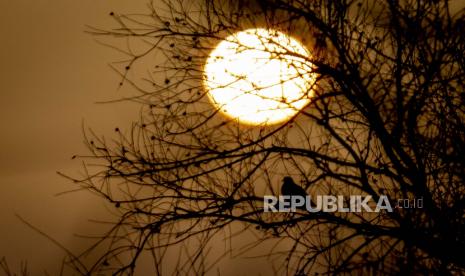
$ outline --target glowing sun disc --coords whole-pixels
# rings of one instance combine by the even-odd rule
[[[312,72],[313,65],[308,62],[309,53],[307,49],[296,40],[282,32],[258,28],[245,30],[231,35],[217,45],[208,58],[204,68],[204,82],[210,100],[220,112],[244,124],[255,125],[268,125],[280,123],[288,120],[309,103],[313,93],[310,87],[315,83],[316,75]]]

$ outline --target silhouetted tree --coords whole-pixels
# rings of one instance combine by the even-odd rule
[[[465,273],[465,212],[465,123],[465,57],[465,19],[463,11],[452,11],[448,1],[314,0],[198,1],[178,0],[150,5],[148,14],[110,14],[117,24],[117,28],[90,30],[103,43],[121,51],[128,59],[112,65],[121,75],[121,85],[132,85],[137,93],[127,99],[142,104],[141,118],[130,130],[115,129],[115,138],[110,141],[87,132],[90,156],[81,156],[85,163],[85,178],[71,178],[81,187],[96,193],[114,205],[119,218],[90,251],[101,255],[90,272],[133,273],[141,255],[153,259],[154,271],[145,273],[203,274],[213,267],[218,255],[207,255],[215,239],[254,233],[256,240],[250,240],[250,248],[263,248],[263,255],[275,265],[277,274],[346,274],[397,275],[437,273],[441,274]],[[308,92],[314,93],[310,103],[288,122],[270,126],[246,126],[222,115],[210,102],[204,85],[203,65],[214,46],[230,34],[250,28],[274,29],[290,35],[303,43],[312,54],[305,58],[290,49],[273,53],[276,58],[298,57],[305,60],[299,65],[318,77]],[[279,195],[283,176],[291,176],[310,195],[370,195],[376,200],[384,194],[393,202],[397,199],[423,199],[423,208],[395,208],[393,212],[263,213],[263,195]]]

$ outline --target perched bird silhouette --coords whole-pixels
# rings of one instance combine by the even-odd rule
[[[305,202],[307,200],[306,198],[307,194],[305,190],[294,182],[294,180],[289,176],[287,176],[283,178],[283,183],[281,187],[281,194],[285,196],[300,196],[305,198]],[[300,206],[299,209],[306,210],[305,206]]]
[[[282,195],[291,196],[299,196],[306,197],[307,195],[306,191],[301,187],[297,185],[294,181],[290,176],[287,176],[283,178],[283,183],[281,189],[281,193]]]

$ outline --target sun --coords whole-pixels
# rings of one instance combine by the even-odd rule
[[[243,124],[252,125],[271,125],[285,122],[294,116],[309,103],[313,95],[312,87],[316,79],[312,64],[308,61],[310,54],[308,50],[295,39],[279,31],[259,28],[255,28],[235,33],[229,36],[218,44],[208,57],[204,69],[204,84],[208,92],[209,99],[221,113]]]

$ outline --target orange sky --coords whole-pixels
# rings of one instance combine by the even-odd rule
[[[100,134],[111,136],[116,125],[123,129],[138,117],[138,107],[127,103],[100,105],[95,101],[115,99],[127,92],[125,88],[118,90],[119,77],[108,67],[107,63],[122,58],[119,54],[95,43],[90,35],[84,33],[85,26],[110,27],[112,22],[109,12],[114,11],[127,13],[144,11],[146,0],[3,0],[0,4],[1,15],[0,20],[0,124],[1,128],[0,148],[0,258],[5,256],[13,270],[19,271],[20,261],[28,261],[31,275],[41,275],[46,268],[53,276],[59,267],[63,253],[59,248],[27,227],[14,216],[18,214],[72,250],[84,249],[88,243],[73,234],[95,234],[98,228],[87,219],[103,219],[109,216],[103,201],[86,192],[74,193],[58,197],[53,195],[73,188],[70,182],[58,176],[56,170],[75,175],[80,171],[80,161],[70,159],[73,154],[86,154],[81,126],[83,122]],[[238,275],[242,270],[245,274],[261,267],[249,259],[240,266],[233,262],[224,264],[224,275]]]
[[[57,197],[54,194],[75,188],[70,182],[55,173],[59,171],[76,176],[81,171],[80,161],[70,159],[75,154],[86,154],[81,126],[83,122],[100,134],[109,137],[114,134],[113,129],[117,126],[123,129],[138,117],[139,107],[128,103],[100,105],[94,102],[114,99],[127,94],[129,89],[118,89],[119,78],[109,67],[107,63],[121,59],[121,55],[96,43],[91,36],[85,33],[86,25],[105,28],[113,26],[109,11],[125,13],[146,11],[146,0],[17,0],[13,1],[0,1],[0,33],[1,37],[0,50],[0,124],[1,128],[0,143],[0,216],[2,220],[0,230],[0,259],[5,256],[12,270],[19,273],[21,261],[27,261],[31,275],[42,275],[46,268],[51,275],[57,274],[63,255],[63,251],[22,223],[14,214],[19,215],[76,253],[91,244],[73,234],[99,234],[98,227],[88,219],[107,219],[109,214],[104,201],[87,192],[73,193]],[[220,265],[223,275],[241,275],[271,267],[265,262],[259,263],[251,259],[240,261],[236,259]]]
[[[14,216],[18,214],[71,249],[83,248],[85,244],[82,239],[73,237],[74,233],[94,233],[95,225],[88,222],[89,218],[104,218],[107,213],[103,201],[86,192],[57,197],[53,194],[74,188],[69,182],[56,174],[57,170],[76,175],[80,168],[80,161],[70,159],[75,153],[86,153],[81,127],[82,122],[102,134],[110,134],[116,125],[124,127],[137,117],[138,107],[124,104],[98,105],[96,101],[118,98],[125,90],[117,90],[119,80],[117,75],[109,69],[107,63],[119,57],[116,53],[94,42],[92,37],[84,32],[86,24],[96,26],[109,26],[111,22],[108,13],[112,10],[128,11],[141,10],[145,5],[145,1],[87,0],[16,0],[12,1],[0,1],[0,33],[1,37],[0,50],[0,124],[1,128],[0,145],[0,216],[2,220],[0,230],[0,257],[5,256],[13,270],[19,271],[20,261],[28,261],[32,275],[42,275],[45,268],[54,275],[63,255],[57,247],[28,228]]]

